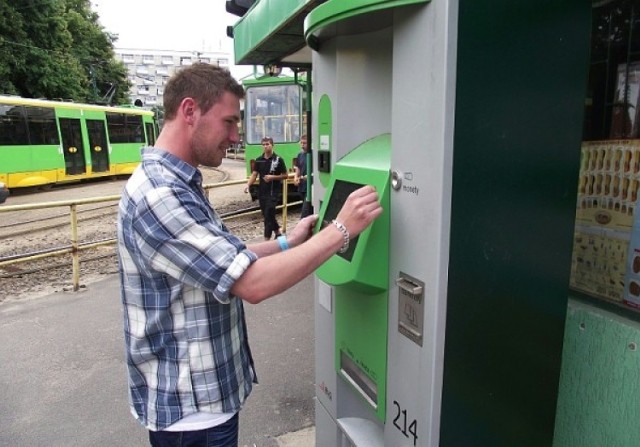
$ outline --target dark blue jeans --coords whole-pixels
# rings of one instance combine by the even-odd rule
[[[152,447],[237,447],[238,443],[239,413],[235,413],[237,414],[224,424],[207,429],[196,431],[173,432],[165,431],[149,431],[149,438]]]

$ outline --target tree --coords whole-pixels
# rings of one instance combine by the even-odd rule
[[[98,14],[91,10],[89,0],[65,0],[67,7],[66,13],[68,26],[74,40],[74,54],[82,63],[87,73],[90,85],[90,97],[93,102],[99,102],[111,104],[120,104],[129,102],[128,92],[131,85],[127,78],[127,70],[123,63],[115,59],[113,47],[117,37],[105,31],[98,21]]]
[[[91,10],[89,0],[5,0],[0,3],[0,92],[28,97],[55,99],[68,99],[76,101],[97,103],[104,102],[113,103],[128,102],[127,93],[130,86],[126,73],[126,67],[114,57],[113,44],[116,38],[103,30],[98,21],[98,15]]]

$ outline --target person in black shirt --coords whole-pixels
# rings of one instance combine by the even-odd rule
[[[303,134],[300,139],[300,144],[301,150],[298,154],[296,159],[294,169],[295,169],[294,184],[298,187],[298,192],[303,203],[302,206],[300,219],[309,215],[313,214],[313,207],[310,201],[307,200],[307,191],[309,184],[307,170],[307,158],[311,156],[311,155],[308,149],[307,138],[306,134]]]
[[[245,189],[245,193],[249,192],[249,187],[254,183],[259,175],[258,196],[259,203],[264,220],[264,236],[265,240],[269,240],[274,233],[274,239],[281,235],[281,230],[276,218],[276,208],[281,199],[282,191],[282,181],[288,177],[287,170],[284,160],[273,151],[273,142],[272,138],[266,137],[262,139],[263,154],[255,160],[253,171],[249,179]]]

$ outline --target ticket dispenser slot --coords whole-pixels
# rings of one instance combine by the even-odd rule
[[[383,214],[357,237],[351,239],[349,250],[344,253],[334,255],[316,271],[320,279],[334,288],[335,306],[335,362],[337,374],[350,385],[355,392],[371,406],[374,415],[384,423],[386,404],[386,380],[389,278],[389,196],[391,139],[388,133],[366,141],[336,163],[320,212],[319,226],[327,226],[335,218],[350,193],[364,185],[373,185],[377,190],[383,210]]]

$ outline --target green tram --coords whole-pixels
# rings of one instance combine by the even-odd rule
[[[269,137],[273,139],[275,152],[284,159],[288,170],[292,173],[295,159],[300,149],[300,138],[306,131],[305,97],[306,93],[306,76],[252,76],[241,81],[246,91],[246,96],[244,105],[243,138],[247,176],[251,175],[256,158],[262,154],[261,138]],[[252,198],[257,198],[257,185],[253,184],[251,190]],[[289,180],[289,191],[296,191],[291,179]]]
[[[146,145],[153,145],[159,131],[152,112],[132,107],[113,107],[7,96],[0,96],[0,182],[4,182],[9,188],[44,186],[99,177],[130,175],[141,160],[140,149]]]

